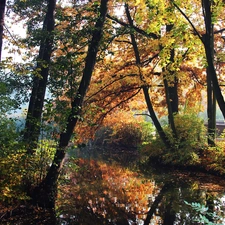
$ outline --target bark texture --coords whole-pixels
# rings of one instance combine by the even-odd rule
[[[208,79],[212,81],[213,92],[215,96],[219,106],[224,118],[225,118],[225,103],[218,80],[217,75],[214,64],[214,58],[213,54],[214,52],[214,48],[212,44],[214,38],[212,18],[212,7],[213,1],[211,0],[202,0],[202,2],[203,14],[205,23],[206,33],[203,37],[202,40],[205,49],[208,66]]]
[[[47,84],[48,79],[49,69],[50,60],[53,49],[53,42],[54,36],[53,34],[55,23],[54,15],[56,6],[56,0],[49,0],[48,3],[47,10],[43,25],[43,36],[39,50],[39,55],[37,61],[37,69],[41,71],[39,74],[34,76],[33,80],[33,84],[32,91],[29,103],[26,121],[24,132],[24,142],[26,145],[27,152],[31,154],[33,153],[37,146],[38,140],[40,134],[41,124],[41,120],[42,112]]]

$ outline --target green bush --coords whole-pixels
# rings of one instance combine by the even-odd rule
[[[155,128],[152,123],[145,121],[143,122],[142,122],[139,124],[141,129],[142,139],[141,137],[142,141],[142,146],[147,144],[151,142],[155,136]]]
[[[206,128],[204,125],[204,121],[195,114],[178,114],[174,116],[174,120],[177,134],[177,138],[175,138],[172,132],[170,127],[167,125],[163,128],[169,140],[173,147],[172,149],[167,149],[157,133],[156,138],[149,147],[149,151],[150,157],[157,158],[164,164],[185,165],[196,165],[200,163],[200,155],[202,151],[206,146],[207,137],[206,134]]]
[[[224,164],[225,166],[225,150],[224,152],[225,147],[225,143],[221,141],[219,143],[217,142],[215,147],[209,147],[204,150],[202,159],[202,163],[207,170],[213,171],[217,173],[217,174],[224,175],[225,173],[225,169]]]
[[[14,151],[15,151],[17,143],[19,137],[19,133],[16,130],[16,122],[14,119],[10,119],[6,117],[1,117],[0,120],[0,157],[4,157],[5,156],[9,153],[11,153]]]
[[[0,157],[0,200],[7,203],[13,202],[16,200],[24,200],[29,198],[27,194],[32,186],[39,184],[45,176],[54,156],[55,148],[55,143],[52,141],[44,140],[40,140],[39,146],[35,153],[32,155],[27,154],[26,151],[21,144],[18,143],[13,145],[14,149],[5,149],[4,153]]]

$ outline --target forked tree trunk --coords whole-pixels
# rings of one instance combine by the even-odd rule
[[[39,51],[39,55],[37,61],[37,70],[40,70],[40,74],[36,75],[35,73],[33,80],[33,84],[32,91],[29,103],[27,115],[24,132],[24,142],[26,146],[27,151],[28,155],[33,153],[37,147],[38,141],[40,135],[41,123],[41,119],[44,101],[48,78],[50,58],[53,50],[53,41],[54,37],[53,33],[55,24],[54,15],[56,4],[56,0],[49,0],[48,3],[47,10],[43,25],[43,35]]]
[[[0,0],[0,63],[2,59],[2,52],[3,40],[4,20],[4,16],[6,4],[6,0]]]
[[[70,115],[68,116],[66,130],[65,132],[60,134],[60,139],[54,159],[52,164],[48,172],[46,177],[40,185],[34,189],[32,197],[33,203],[46,208],[54,208],[56,198],[57,188],[57,182],[60,171],[66,151],[66,148],[69,142],[72,135],[80,114],[83,101],[87,90],[89,86],[96,61],[97,54],[99,45],[102,37],[103,32],[103,28],[106,17],[108,0],[101,0],[100,11],[99,17],[96,22],[95,27],[93,30],[92,38],[89,45],[87,55],[85,61],[85,65],[82,78],[74,100],[73,99]]]

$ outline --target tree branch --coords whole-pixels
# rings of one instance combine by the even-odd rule
[[[202,42],[204,45],[204,41],[202,37],[197,30],[194,25],[191,21],[187,16],[181,9],[173,0],[172,2],[173,4],[177,9],[184,17],[188,22],[191,26],[196,34]]]
[[[133,94],[127,98],[121,101],[117,104],[111,108],[105,113],[101,116],[100,121],[101,124],[102,122],[106,116],[107,115],[116,108],[123,104],[124,103],[128,101],[138,94],[142,89],[143,88],[139,88],[138,91]]]
[[[114,83],[125,78],[126,77],[130,77],[139,76],[136,74],[127,74],[129,75],[121,76],[118,78],[112,81],[104,86],[96,92],[93,94],[87,97],[86,102],[91,99],[91,98],[99,93]]]
[[[215,31],[214,30],[214,34],[223,33],[225,30],[225,28]]]
[[[137,33],[144,35],[144,36],[149,38],[158,39],[159,37],[159,36],[153,33],[148,33],[141,29],[133,25],[131,26],[128,24],[122,21],[115,17],[111,16],[108,14],[107,13],[107,18],[111,19],[112,20],[125,27],[134,29]]]

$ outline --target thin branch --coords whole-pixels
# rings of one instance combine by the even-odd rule
[[[139,88],[137,92],[133,94],[126,99],[123,100],[111,108],[105,113],[101,116],[100,121],[101,124],[102,122],[107,115],[116,108],[123,104],[124,103],[128,101],[138,94],[142,89],[143,88]]]
[[[135,93],[126,99],[123,100],[111,108],[106,112],[102,115],[101,116],[98,120],[97,123],[99,124],[95,127],[95,131],[99,128],[103,121],[106,116],[116,108],[123,104],[124,103],[128,101],[138,94],[142,89],[143,88],[139,88],[139,90]]]
[[[134,114],[134,116],[139,116],[139,115],[143,116],[147,116],[151,118],[151,115],[144,113],[142,114]]]
[[[103,101],[105,103],[104,107],[108,106],[109,104],[119,97],[120,94],[123,93],[128,92],[139,89],[141,87],[126,87],[128,88],[115,92],[110,92],[104,95],[104,100],[103,98],[99,99],[99,98],[95,100],[94,98],[93,100],[88,102],[89,104],[93,102],[99,102]],[[106,102],[106,98],[109,98],[107,97],[111,97],[111,99],[107,101]],[[87,102],[86,100],[85,103]],[[112,97],[113,96],[115,97]]]
[[[5,24],[4,25],[5,30],[6,29],[10,36],[17,45],[19,45],[17,41],[11,33]]]
[[[116,42],[123,43],[133,44],[129,41],[123,40],[122,40],[116,40]]]
[[[113,96],[113,95],[115,96],[111,98],[111,99],[107,102],[108,103],[103,106],[106,107],[108,106],[114,101],[118,98],[119,98],[122,93],[129,92],[142,88],[140,87],[132,87],[130,88],[129,88],[122,90],[118,92],[109,93],[108,98],[109,96]]]
[[[140,63],[143,65],[147,65],[147,64],[152,62],[153,60],[159,56],[159,53],[156,53],[155,55],[147,59]]]
[[[204,41],[202,37],[197,30],[194,25],[191,21],[187,16],[180,8],[173,0],[172,2],[173,4],[177,9],[184,17],[189,23],[193,29],[194,31],[202,42],[204,45]]]
[[[121,76],[118,78],[114,80],[107,84],[103,87],[93,94],[87,97],[86,101],[87,101],[92,98],[92,97],[96,95],[108,87],[114,83],[127,77],[133,77],[138,75],[136,74],[127,74],[129,75]]]
[[[106,41],[107,43],[105,47],[101,49],[102,51],[106,49],[108,49],[108,47],[113,41],[113,40],[121,35],[122,35],[126,34],[126,30],[124,27],[123,29],[119,29],[121,30],[120,33],[118,33],[114,35]],[[118,28],[113,28],[116,29],[118,30]]]
[[[197,76],[197,75],[192,69],[188,68],[187,69],[185,67],[181,68],[181,69],[186,72],[191,73],[190,76],[192,76],[196,82],[203,86],[206,86],[206,84],[205,84],[201,81],[199,79]]]
[[[225,28],[215,31],[214,30],[214,34],[223,33],[225,30]]]
[[[108,14],[107,13],[107,18],[108,18],[116,22],[125,27],[134,29],[136,32],[141,34],[145,36],[146,37],[156,39],[160,38],[159,37],[159,36],[153,33],[148,33],[141,29],[133,25],[131,26],[128,24],[122,21],[115,17],[111,16]]]

